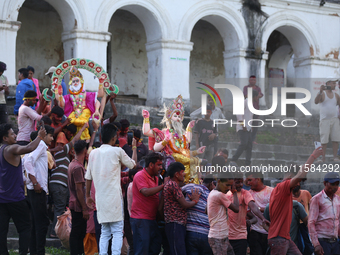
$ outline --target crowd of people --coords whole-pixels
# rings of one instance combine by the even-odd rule
[[[186,166],[180,162],[166,163],[167,159],[164,155],[143,144],[140,129],[131,129],[128,119],[116,120],[118,113],[114,103],[115,93],[108,96],[114,115],[100,122],[94,120],[83,123],[78,129],[65,114],[64,109],[55,102],[48,103],[40,93],[38,84],[26,74],[35,70],[30,67],[18,70],[22,78],[17,88],[17,94],[22,94],[15,111],[18,115],[18,135],[3,117],[0,132],[0,254],[9,254],[7,248],[7,237],[9,222],[11,217],[19,234],[19,254],[45,254],[46,237],[56,238],[54,228],[60,216],[69,208],[72,216],[72,224],[69,240],[71,254],[149,254],[177,255],[182,254],[234,254],[238,255],[253,254],[340,254],[340,247],[338,239],[340,206],[339,177],[337,173],[326,173],[324,180],[324,189],[312,198],[309,192],[300,188],[308,173],[309,167],[324,151],[324,146],[316,148],[298,172],[292,165],[280,183],[273,188],[264,184],[264,175],[259,172],[224,174],[199,174],[199,183],[185,183]],[[217,148],[218,130],[213,127],[211,118],[219,118],[223,111],[209,104],[206,115],[195,121],[196,146],[207,146],[201,152],[202,163],[214,166],[224,166],[228,164],[228,150]],[[246,164],[250,165],[251,149],[255,135],[250,127],[242,126],[238,131],[241,141],[236,153],[232,158],[231,164],[235,165],[239,156],[246,150]],[[254,104],[264,95],[254,88],[253,99]],[[251,76],[249,87],[256,86],[256,77]],[[89,140],[82,139],[82,134],[89,129]],[[49,214],[48,209],[53,203],[53,218]],[[1,92],[6,94],[8,90],[6,84]],[[2,73],[7,67],[0,62]],[[46,75],[54,71],[50,68]],[[47,232],[51,223],[52,230]],[[165,146],[164,139],[160,144]]]

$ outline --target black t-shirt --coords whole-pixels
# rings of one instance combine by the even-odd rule
[[[196,131],[199,135],[199,146],[207,146],[213,144],[213,139],[211,142],[209,139],[209,135],[210,135],[217,132],[216,125],[214,128],[213,125],[213,120],[206,121],[205,119],[201,119],[197,121],[195,127],[195,133]]]
[[[146,156],[148,154],[148,150],[147,146],[142,143],[138,146],[137,147],[137,161],[140,161],[142,157]],[[122,148],[126,153],[129,157],[132,157],[132,147],[127,144],[125,144]]]

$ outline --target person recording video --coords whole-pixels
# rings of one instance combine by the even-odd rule
[[[334,91],[339,79],[332,77],[328,77],[325,85],[320,86],[320,91],[317,95],[315,99],[315,104],[320,104],[320,122],[319,127],[320,131],[320,139],[323,149],[323,153],[321,162],[325,162],[325,154],[328,142],[330,137],[332,143],[333,154],[334,158],[333,161],[340,162],[340,160],[337,156],[338,144],[340,141],[340,125],[338,115],[338,107],[336,107],[340,105],[340,96]]]

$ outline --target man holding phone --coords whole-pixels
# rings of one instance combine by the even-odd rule
[[[340,125],[338,115],[338,110],[337,106],[340,106],[340,96],[335,92],[333,92],[339,79],[332,77],[327,78],[326,86],[324,85],[320,86],[320,91],[317,95],[315,99],[315,104],[320,104],[320,122],[319,126],[320,132],[320,138],[323,149],[322,162],[325,162],[325,154],[328,142],[329,142],[329,137],[331,138],[333,151],[334,161],[336,162],[340,162],[340,160],[337,156],[338,144],[340,141]]]

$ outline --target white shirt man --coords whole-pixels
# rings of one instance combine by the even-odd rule
[[[102,233],[100,243],[100,250],[107,251],[108,243],[112,233],[113,238],[112,241],[112,254],[119,254],[122,243],[123,219],[122,193],[121,186],[121,164],[122,164],[131,169],[135,167],[135,162],[119,147],[114,147],[108,144],[104,144],[100,147],[91,151],[87,171],[85,177],[86,180],[93,180],[95,189],[95,199],[98,221],[102,226]]]

